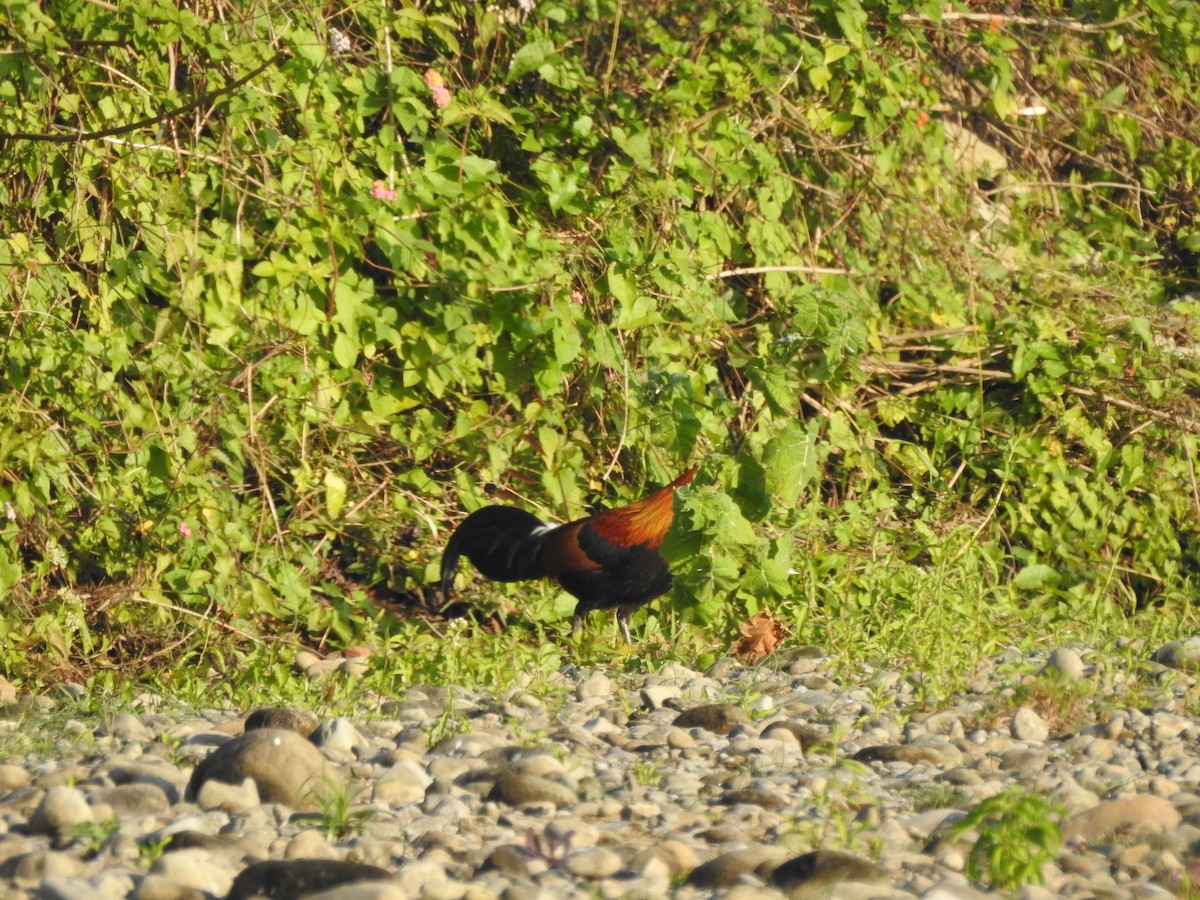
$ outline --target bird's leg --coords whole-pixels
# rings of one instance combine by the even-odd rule
[[[627,644],[632,645],[632,641],[630,635],[628,619],[630,613],[628,609],[620,608],[617,612],[617,620],[625,640]]]
[[[572,640],[577,639],[582,630],[586,616],[586,612],[582,612],[577,605],[574,615],[571,633]]]

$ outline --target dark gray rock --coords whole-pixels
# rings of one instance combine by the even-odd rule
[[[741,876],[756,872],[759,868],[770,869],[782,862],[787,857],[787,851],[780,847],[765,845],[758,845],[725,852],[711,860],[693,869],[686,880],[687,885],[704,888],[714,888],[729,887],[735,884]]]
[[[787,804],[787,798],[778,793],[758,788],[746,788],[727,792],[721,798],[721,803],[730,806],[741,804],[753,805],[772,810],[780,809]]]
[[[272,728],[293,731],[307,739],[318,727],[318,720],[309,711],[293,708],[259,708],[246,717],[243,727],[246,732],[267,728]]]
[[[538,803],[549,803],[555,806],[568,806],[577,802],[576,793],[566,786],[544,777],[508,772],[504,772],[497,777],[489,799],[497,799],[514,806]]]
[[[1169,642],[1158,649],[1151,656],[1152,661],[1169,668],[1191,673],[1200,673],[1200,637],[1194,637],[1184,640],[1178,640]]]
[[[225,900],[249,900],[256,897],[278,898],[282,900],[291,900],[302,895],[354,882],[389,880],[392,874],[381,867],[361,863],[322,859],[297,859],[297,860],[257,862],[244,869],[235,879]]]
[[[734,725],[749,725],[751,721],[749,714],[739,706],[719,703],[698,706],[681,713],[673,722],[674,726],[681,728],[700,728],[721,735],[727,734]]]
[[[885,745],[861,748],[853,757],[856,761],[863,762],[877,761],[882,762],[930,763],[936,765],[957,765],[962,763],[962,752],[948,742],[930,742],[924,743]]]
[[[829,728],[795,720],[774,721],[765,726],[761,734],[762,737],[768,737],[769,732],[776,729],[786,730],[792,734],[800,744],[801,749],[805,751],[830,744]]]
[[[837,851],[817,850],[798,856],[779,865],[768,876],[768,883],[790,894],[801,888],[808,890],[819,888],[825,889],[846,881],[871,883],[884,881],[887,877],[879,866],[853,855]]]

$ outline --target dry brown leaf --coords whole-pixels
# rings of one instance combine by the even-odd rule
[[[785,630],[781,621],[775,618],[768,609],[764,609],[741,627],[742,639],[732,648],[732,654],[740,660],[749,664],[756,663],[773,652],[785,636]]]

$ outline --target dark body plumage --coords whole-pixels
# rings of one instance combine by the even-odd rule
[[[690,483],[698,467],[693,467],[669,484],[633,504],[560,525],[546,524],[530,513],[512,506],[487,506],[469,515],[453,533],[442,556],[440,588],[448,600],[460,557],[466,556],[485,577],[495,581],[515,581],[554,576],[563,588],[578,599],[571,632],[577,635],[586,616],[595,609],[615,609],[625,639],[629,643],[628,616],[637,608],[668,591],[673,581],[667,563],[658,551],[673,518],[673,490]]]

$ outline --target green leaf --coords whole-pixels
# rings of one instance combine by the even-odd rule
[[[339,332],[334,339],[333,348],[333,355],[336,362],[344,369],[354,368],[357,362],[360,348],[358,341],[344,332]]]
[[[1145,317],[1138,316],[1130,317],[1129,324],[1130,330],[1141,340],[1143,347],[1148,349],[1154,346],[1154,340],[1150,323]]]
[[[651,147],[651,133],[649,129],[641,129],[630,133],[624,128],[618,126],[613,128],[612,135],[614,142],[638,165],[647,170],[656,169]]]
[[[795,423],[788,423],[766,443],[763,454],[763,463],[767,489],[778,498],[783,508],[794,507],[805,489],[815,478],[818,473],[817,448],[816,444],[819,423],[815,419],[806,426]]]
[[[1010,118],[1015,115],[1018,105],[1009,86],[1005,84],[996,86],[992,92],[991,103],[996,116],[1002,120]]]
[[[608,271],[605,281],[608,293],[620,304],[632,306],[638,298],[637,290],[632,280],[622,271],[612,268]]]
[[[744,370],[752,385],[762,393],[772,413],[778,416],[790,417],[798,412],[800,386],[792,369],[788,367],[776,364],[772,361],[756,359],[749,362]]]
[[[332,470],[326,470],[323,481],[325,492],[326,511],[329,517],[334,520],[338,519],[344,506],[347,495],[347,483],[341,476]]]
[[[169,453],[161,444],[154,442],[148,446],[148,456],[147,471],[151,477],[161,482],[166,483],[170,481],[172,476],[172,467]]]
[[[852,52],[852,48],[848,44],[832,42],[828,42],[824,45],[823,52],[823,57],[825,65],[827,66],[847,56]]]
[[[572,133],[579,137],[585,137],[592,133],[594,125],[594,121],[591,115],[580,115],[572,124]]]
[[[846,40],[856,49],[862,49],[866,42],[866,29],[868,18],[866,12],[857,0],[839,0],[835,13],[835,17]]]
[[[1014,576],[1012,582],[1013,586],[1021,590],[1040,590],[1057,586],[1061,581],[1061,575],[1052,567],[1045,564],[1034,563],[1026,566]]]
[[[465,179],[468,183],[489,180],[497,168],[497,161],[470,155],[461,157],[460,167]]]
[[[549,40],[535,40],[523,46],[512,56],[506,81],[511,83],[532,72],[536,71],[548,60],[557,55],[554,43]]]
[[[689,506],[695,511],[698,526],[707,533],[720,539],[723,544],[751,544],[757,541],[757,537],[751,524],[742,514],[731,497],[724,493],[708,492],[696,497],[697,492],[693,492],[694,499],[689,502]]]
[[[833,77],[832,70],[827,66],[822,65],[813,67],[807,70],[806,75],[815,90],[821,91],[829,84]]]

